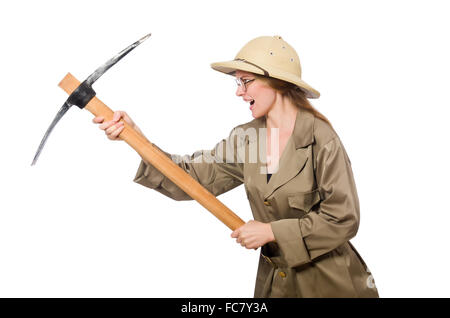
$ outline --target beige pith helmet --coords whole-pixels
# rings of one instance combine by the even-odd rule
[[[319,98],[320,93],[301,79],[301,67],[298,55],[294,48],[290,46],[287,42],[283,40],[281,36],[264,36],[258,37],[250,41],[239,51],[234,60],[222,62],[212,63],[211,67],[215,70],[231,75],[237,70],[241,70],[271,77],[295,84],[303,90],[308,98]]]

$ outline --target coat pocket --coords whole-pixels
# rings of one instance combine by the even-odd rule
[[[319,189],[317,189],[307,192],[301,192],[293,193],[288,195],[288,203],[291,208],[295,209],[300,210],[305,214],[309,212],[315,204],[316,205],[319,201],[320,203],[320,196]]]

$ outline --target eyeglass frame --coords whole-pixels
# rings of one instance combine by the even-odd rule
[[[256,78],[250,79],[241,80],[243,79],[239,77],[235,77],[236,85],[237,83],[238,87],[242,87],[243,91],[246,92],[247,88],[246,84],[247,85],[257,79]]]

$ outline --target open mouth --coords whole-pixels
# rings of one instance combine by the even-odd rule
[[[250,103],[250,105],[253,105],[255,102],[255,100],[252,100]]]

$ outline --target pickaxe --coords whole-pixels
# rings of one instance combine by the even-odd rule
[[[242,220],[211,193],[188,174],[143,136],[124,121],[124,128],[120,134],[120,138],[130,145],[144,160],[151,164],[189,195],[189,196],[197,201],[214,215],[233,231],[245,223]],[[76,105],[81,109],[85,108],[94,115],[103,117],[106,121],[112,119],[114,112],[96,97],[96,93],[92,88],[92,84],[121,59],[149,37],[152,34],[148,34],[126,48],[94,71],[86,80],[81,83],[69,72],[58,85],[70,95],[59,111],[46,132],[40,144],[31,165],[35,164],[48,137],[56,124],[72,105]]]

